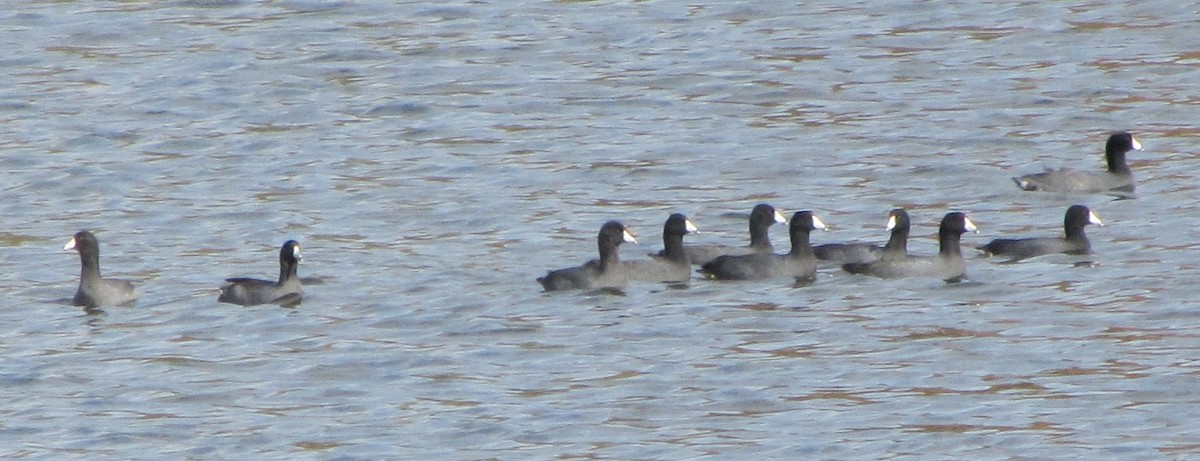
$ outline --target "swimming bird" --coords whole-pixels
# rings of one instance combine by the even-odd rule
[[[303,293],[301,281],[297,274],[298,266],[302,260],[301,248],[299,243],[294,240],[288,240],[282,246],[279,253],[280,273],[277,281],[249,278],[228,278],[222,286],[218,301],[246,306],[271,303],[289,307],[297,305],[302,301]]]
[[[1143,145],[1127,132],[1119,132],[1111,135],[1106,144],[1105,151],[1107,170],[1103,172],[1088,172],[1065,169],[1050,170],[1040,173],[1026,175],[1012,178],[1021,189],[1028,191],[1071,192],[1086,193],[1111,192],[1132,193],[1135,188],[1135,181],[1131,170],[1126,161],[1126,153],[1132,150],[1141,150]]]
[[[753,253],[772,253],[774,249],[769,237],[769,227],[776,223],[786,223],[787,221],[783,214],[770,205],[766,204],[760,204],[753,207],[749,220],[750,245],[745,247],[709,244],[695,245],[686,245],[684,249],[690,262],[695,265],[699,265],[724,255],[741,255]]]
[[[619,221],[609,221],[602,226],[597,237],[599,260],[591,260],[579,266],[549,271],[546,276],[536,279],[546,291],[577,289],[612,288],[622,288],[627,284],[628,276],[619,259],[618,248],[622,242],[637,243],[635,236]]]
[[[648,259],[623,262],[630,280],[657,282],[684,282],[689,280],[691,276],[691,267],[690,262],[684,249],[683,240],[684,235],[697,232],[698,228],[684,214],[676,213],[669,216],[663,227],[663,237],[664,249],[661,255],[653,255]]]
[[[977,228],[963,212],[952,212],[945,215],[939,227],[939,252],[937,256],[931,257],[908,256],[903,258],[883,259],[870,263],[849,263],[842,266],[845,271],[857,274],[864,274],[884,278],[893,278],[927,276],[935,276],[950,282],[960,281],[965,275],[965,261],[962,255],[960,245],[961,235],[969,230],[977,232]]]
[[[874,244],[862,243],[831,243],[814,246],[814,253],[818,259],[843,263],[863,263],[872,262],[882,258],[888,258],[903,257],[907,255],[907,241],[910,231],[910,218],[906,211],[897,207],[889,212],[885,230],[890,231],[890,238],[883,247]]]
[[[1064,237],[1024,238],[1012,238],[996,239],[979,247],[987,255],[1009,256],[1013,261],[1047,254],[1060,253],[1080,255],[1091,253],[1091,246],[1085,232],[1085,226],[1092,224],[1103,226],[1103,222],[1087,207],[1083,205],[1073,205],[1067,209],[1064,218]]]
[[[97,238],[91,232],[84,230],[76,233],[64,246],[64,251],[76,250],[80,256],[81,266],[80,282],[72,301],[73,305],[91,308],[128,304],[137,299],[137,294],[131,282],[119,279],[106,279],[102,277],[99,265],[99,246]]]
[[[792,246],[789,253],[779,255],[761,252],[742,255],[724,255],[704,264],[699,271],[714,278],[724,280],[754,280],[787,277],[804,280],[810,280],[815,276],[816,266],[816,259],[810,243],[810,232],[816,229],[826,229],[825,224],[810,211],[801,211],[794,215],[789,226],[789,234]]]

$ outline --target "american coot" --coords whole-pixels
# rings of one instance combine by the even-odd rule
[[[536,279],[547,291],[575,289],[612,288],[620,288],[626,285],[628,277],[619,259],[618,250],[619,245],[624,242],[636,243],[636,239],[622,223],[610,220],[601,227],[597,239],[600,259],[592,260],[580,266],[550,271],[546,276]]]
[[[664,249],[661,256],[653,256],[649,259],[624,262],[627,273],[630,280],[657,282],[683,282],[689,280],[691,276],[691,266],[683,245],[683,238],[685,234],[698,232],[697,228],[685,215],[677,213],[669,216],[663,228],[663,237]]]
[[[270,303],[285,306],[296,306],[302,301],[303,293],[301,282],[297,274],[297,266],[302,260],[299,243],[291,239],[282,245],[279,254],[280,272],[278,281],[273,281],[248,278],[228,278],[221,287],[221,293],[217,301],[247,306]]]
[[[789,234],[792,247],[789,253],[781,255],[766,253],[755,253],[743,255],[727,255],[719,257],[703,265],[700,271],[717,279],[728,280],[753,280],[783,277],[790,277],[798,279],[812,279],[815,275],[816,261],[810,242],[810,234],[813,229],[826,229],[823,222],[809,211],[801,211],[794,215],[789,227]]]
[[[1053,170],[1012,178],[1019,187],[1027,191],[1072,192],[1086,193],[1105,192],[1115,192],[1132,193],[1136,187],[1132,172],[1126,161],[1126,153],[1132,150],[1142,150],[1141,144],[1129,133],[1121,132],[1110,135],[1106,145],[1107,172],[1086,172],[1063,169]]]
[[[685,251],[692,264],[699,265],[724,255],[742,255],[754,253],[771,254],[774,250],[769,237],[769,227],[776,223],[787,223],[785,217],[771,205],[764,204],[754,206],[749,219],[750,245],[746,247],[737,247],[721,245],[685,245]]]
[[[956,282],[962,279],[965,274],[965,265],[960,246],[961,234],[968,231],[977,231],[976,227],[963,212],[951,212],[942,219],[939,229],[939,254],[934,257],[920,257],[908,256],[903,258],[883,259],[870,263],[850,263],[843,265],[843,269],[850,273],[871,275],[884,278],[894,278],[924,276],[936,276],[949,282]]]
[[[126,304],[134,301],[137,297],[134,287],[129,281],[116,279],[106,279],[102,278],[99,266],[99,244],[95,236],[90,231],[79,231],[64,245],[64,251],[76,250],[79,254],[81,262],[81,272],[79,286],[72,300],[73,305],[91,308]]]
[[[832,243],[815,246],[814,253],[818,259],[832,261],[840,263],[864,263],[871,262],[884,258],[903,257],[907,255],[907,241],[910,230],[910,223],[909,216],[905,210],[897,208],[889,212],[886,228],[890,233],[890,237],[887,243],[882,247],[873,244],[861,243]]]
[[[1091,247],[1085,232],[1085,226],[1089,224],[1103,226],[1102,221],[1087,207],[1083,205],[1075,205],[1068,208],[1065,214],[1064,223],[1065,237],[1006,239],[996,239],[985,245],[978,247],[988,255],[1007,256],[1015,260],[1056,253],[1076,254],[1077,255],[1090,253]]]

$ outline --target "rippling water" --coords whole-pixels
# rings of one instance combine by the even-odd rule
[[[740,2],[475,2],[387,5],[329,2],[184,1],[180,2],[56,2],[19,6],[0,13],[0,211],[0,289],[9,300],[0,311],[1,456],[5,458],[403,458],[778,459],[922,457],[967,458],[1184,458],[1197,455],[1198,296],[1194,212],[1200,199],[1192,170],[1200,44],[1192,4],[1158,1],[1121,4],[900,2],[888,4]],[[823,268],[813,286],[695,281],[686,287],[631,285],[623,294],[541,293],[533,277],[593,257],[596,228],[610,218],[637,228],[643,244],[622,248],[628,259],[656,250],[661,223],[671,211],[687,212],[703,231],[691,241],[743,242],[746,211],[761,201],[792,211],[813,208],[834,229],[815,241],[881,240],[886,210],[903,205],[914,215],[913,253],[933,253],[936,220],[948,210],[968,210],[981,229],[968,246],[1001,236],[1057,233],[1067,205],[1087,203],[1109,226],[1091,228],[1095,265],[1055,255],[1011,265],[973,258],[967,284],[947,285],[935,280],[874,280]],[[1140,183],[1134,200],[1020,192],[1007,178],[1053,165],[1098,170],[1107,131],[1133,131],[1147,148],[1130,156]],[[296,309],[218,305],[216,286],[228,276],[274,276],[277,245],[292,237],[304,244],[307,299]],[[106,275],[133,279],[143,293],[137,304],[88,314],[68,305],[77,280],[78,258],[58,249],[83,227],[98,233]]]

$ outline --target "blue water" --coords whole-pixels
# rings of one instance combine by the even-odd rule
[[[1200,80],[1200,39],[1190,5],[1163,1],[1084,5],[1009,2],[779,5],[771,2],[509,2],[409,3],[185,1],[21,4],[0,17],[0,213],[0,291],[9,300],[0,309],[0,458],[83,458],[492,459],[1189,458],[1196,454],[1198,294],[1194,215],[1200,196],[1193,180],[1195,82]],[[980,228],[966,246],[1004,236],[1057,235],[1066,206],[1086,203],[1108,224],[1088,229],[1096,253],[1085,266],[1076,257],[1049,256],[1011,265],[971,258],[966,284],[919,279],[881,281],[822,267],[813,285],[693,281],[684,288],[634,283],[621,294],[541,293],[534,277],[595,257],[595,232],[604,221],[618,218],[636,230],[642,243],[621,248],[627,260],[657,250],[662,222],[670,212],[686,212],[701,229],[689,242],[743,243],[746,212],[763,201],[789,212],[812,208],[831,228],[813,241],[883,240],[886,211],[902,205],[914,216],[912,253],[934,253],[937,220],[949,210],[966,210]],[[1139,182],[1135,199],[1021,192],[1008,177],[1054,167],[1100,170],[1104,138],[1113,130],[1131,130],[1146,148],[1129,156]],[[226,276],[274,277],[278,246],[291,238],[305,246],[306,299],[295,309],[217,304],[217,287]],[[143,293],[135,305],[85,312],[68,304],[78,279],[78,257],[59,249],[80,228],[98,234],[105,276],[132,279]]]

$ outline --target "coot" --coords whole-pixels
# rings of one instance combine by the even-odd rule
[[[131,282],[124,280],[102,278],[99,266],[99,248],[98,239],[90,232],[85,230],[76,233],[64,247],[64,251],[74,250],[78,252],[81,260],[81,269],[80,282],[72,301],[73,305],[91,308],[119,305],[130,303],[137,298],[137,294]]]
[[[924,276],[936,276],[949,282],[956,282],[961,280],[965,274],[965,265],[960,246],[961,234],[968,231],[977,231],[976,227],[963,212],[953,212],[945,215],[939,227],[939,254],[934,257],[919,257],[909,256],[901,258],[883,259],[870,263],[850,263],[843,265],[843,269],[851,273],[871,275],[884,278],[894,278]]]
[[[753,280],[783,277],[790,277],[798,279],[811,279],[815,276],[816,259],[810,244],[810,232],[815,229],[826,229],[825,224],[810,211],[801,211],[794,215],[789,226],[789,234],[792,247],[790,253],[779,255],[768,253],[756,253],[741,255],[724,255],[704,264],[699,271],[717,279],[728,280]]]
[[[1091,253],[1091,246],[1085,232],[1085,226],[1089,224],[1103,226],[1102,221],[1087,207],[1083,205],[1075,205],[1068,208],[1065,214],[1064,223],[1065,236],[1061,237],[1006,239],[996,239],[978,248],[989,255],[1007,256],[1014,260],[1023,259],[1047,254],[1062,253],[1079,255]]]
[[[297,268],[302,259],[299,243],[294,240],[289,240],[282,245],[279,253],[280,273],[277,281],[248,278],[228,278],[222,286],[218,301],[246,306],[270,303],[286,306],[296,306],[302,301],[303,293],[301,282],[297,274]]]
[[[1125,132],[1111,134],[1105,147],[1107,166],[1107,170],[1103,172],[1088,172],[1065,169],[1053,170],[1012,178],[1021,189],[1029,191],[1068,192],[1086,193],[1111,192],[1132,193],[1136,187],[1132,172],[1126,161],[1126,153],[1132,150],[1141,150],[1142,146],[1133,136]]]
[[[872,262],[882,258],[904,257],[907,253],[907,241],[910,230],[910,223],[909,216],[905,210],[897,208],[890,211],[885,230],[890,231],[890,237],[887,243],[882,247],[873,244],[863,243],[831,243],[814,246],[814,253],[818,259],[842,263],[863,263]]]
[[[635,237],[618,221],[609,221],[602,226],[597,238],[600,260],[592,260],[580,266],[550,271],[546,276],[536,279],[547,291],[578,289],[609,288],[620,288],[626,286],[628,277],[619,259],[618,250],[619,245],[624,242],[636,243]]]
[[[685,251],[692,264],[699,265],[724,255],[742,255],[754,253],[764,253],[769,254],[774,251],[769,236],[769,227],[776,223],[787,223],[785,217],[771,205],[765,204],[760,204],[753,207],[749,220],[750,245],[746,247],[739,247],[720,245],[685,245]]]
[[[697,227],[683,214],[676,213],[669,216],[664,225],[663,232],[664,250],[658,255],[652,256],[648,259],[624,262],[630,280],[657,282],[683,282],[689,280],[691,276],[691,267],[690,262],[684,249],[683,240],[685,234],[698,232]]]

